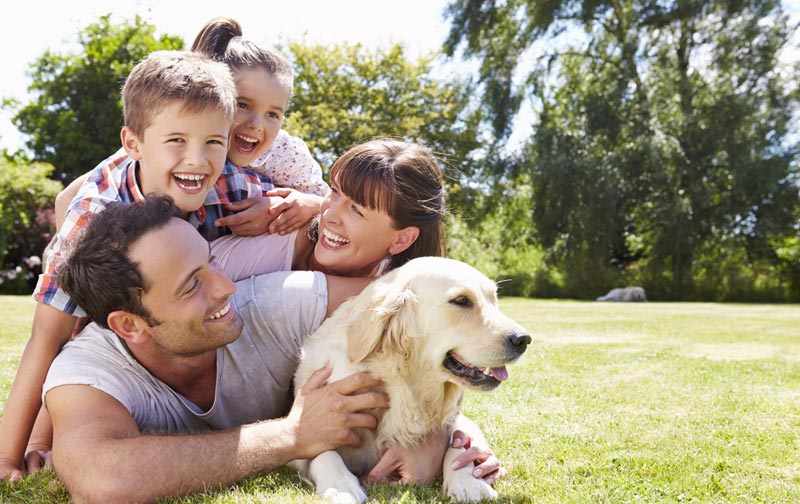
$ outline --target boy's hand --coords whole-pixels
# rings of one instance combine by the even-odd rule
[[[236,234],[244,236],[257,236],[269,231],[269,226],[278,213],[292,204],[279,197],[254,197],[224,205],[229,210],[237,213],[217,219],[214,224],[219,227],[227,226]],[[272,213],[273,207],[276,213]]]
[[[10,461],[5,459],[0,459],[0,480],[5,479],[9,480],[10,483],[15,483],[21,480],[24,474],[22,470],[16,465]]]
[[[265,193],[269,196],[282,198],[285,201],[292,203],[291,206],[282,209],[276,206],[270,208],[270,212],[276,217],[269,225],[269,234],[276,233],[284,235],[292,232],[307,224],[314,216],[320,212],[320,206],[322,201],[322,197],[312,194],[305,193],[289,188],[277,188]]]

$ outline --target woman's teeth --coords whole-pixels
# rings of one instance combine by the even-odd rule
[[[348,244],[350,240],[348,240],[342,236],[332,232],[327,229],[323,229],[322,232],[323,238],[329,246],[336,247],[342,246]]]

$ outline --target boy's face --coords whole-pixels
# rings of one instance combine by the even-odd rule
[[[184,110],[183,103],[174,102],[152,118],[151,124],[144,131],[143,138],[139,138],[125,127],[122,132],[123,145],[130,156],[138,161],[140,168],[136,178],[144,195],[153,192],[171,196],[185,216],[201,207],[207,195],[217,180],[226,161],[230,126],[223,111],[210,107],[198,112]]]
[[[288,91],[275,76],[268,75],[262,68],[234,70],[237,92],[237,107],[230,150],[228,156],[231,161],[238,166],[245,167],[249,165],[265,152],[274,141],[283,124],[289,97]]]

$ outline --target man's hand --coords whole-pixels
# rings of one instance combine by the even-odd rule
[[[388,397],[382,393],[362,390],[379,386],[381,382],[366,372],[357,373],[326,385],[325,383],[332,371],[329,366],[314,372],[309,379],[299,390],[287,419],[293,424],[294,445],[297,452],[297,458],[312,458],[322,453],[345,445],[360,446],[361,440],[353,430],[358,427],[374,429],[377,425],[377,419],[372,415],[363,411],[376,408],[387,408],[389,404]]]
[[[274,220],[269,224],[269,234],[276,233],[284,235],[292,232],[307,224],[314,216],[320,212],[320,207],[322,200],[320,196],[305,193],[289,188],[277,188],[265,194],[271,197],[280,197],[291,205],[282,210],[276,206],[270,208],[270,212],[274,216]]]
[[[13,462],[6,459],[0,459],[0,479],[7,479],[11,484],[15,483],[21,480],[24,474],[20,467],[13,463]]]
[[[475,466],[472,472],[473,476],[477,478],[481,478],[488,484],[493,486],[497,479],[504,478],[507,474],[507,470],[503,467],[500,461],[488,447],[472,446],[472,438],[465,432],[457,429],[453,434],[453,439],[451,444],[453,448],[465,448],[465,451],[456,457],[450,466],[454,471],[471,464]]]
[[[269,231],[269,225],[282,211],[293,204],[279,197],[254,197],[224,205],[229,210],[236,213],[217,219],[213,224],[218,227],[228,226],[235,233],[242,236],[257,236]]]

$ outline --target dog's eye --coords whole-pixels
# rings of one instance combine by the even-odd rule
[[[462,307],[471,307],[473,304],[472,300],[468,297],[463,295],[462,296],[458,296],[450,300],[450,303]]]

